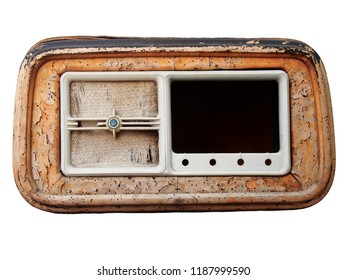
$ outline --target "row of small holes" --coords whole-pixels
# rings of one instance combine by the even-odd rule
[[[186,159],[182,160],[182,166],[187,166],[189,163],[190,162]],[[238,159],[237,164],[240,166],[244,165],[244,163],[245,163],[243,159]],[[212,166],[216,165],[216,161],[215,159],[211,159],[209,162],[211,166]],[[266,165],[269,166],[273,163],[272,162],[270,159],[266,159],[265,162]]]

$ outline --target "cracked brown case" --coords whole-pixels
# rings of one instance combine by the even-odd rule
[[[44,40],[32,47],[25,57],[19,72],[15,105],[13,149],[13,164],[15,181],[20,192],[26,201],[37,208],[53,212],[75,213],[80,212],[133,212],[156,211],[215,211],[292,209],[308,207],[320,201],[327,193],[332,183],[335,167],[335,154],[333,121],[329,89],[325,70],[321,59],[311,47],[299,41],[287,39],[177,38],[127,38],[105,37],[64,37]],[[151,71],[244,70],[254,70],[279,69],[288,73],[289,81],[291,145],[291,169],[288,174],[281,176],[128,176],[65,176],[60,170],[60,77],[67,71]]]

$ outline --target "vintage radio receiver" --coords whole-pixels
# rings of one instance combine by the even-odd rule
[[[56,212],[178,211],[289,209],[307,207],[319,201],[329,190],[334,175],[335,157],[333,122],[328,84],[323,64],[317,54],[307,45],[296,40],[250,39],[216,39],[66,37],[50,39],[40,42],[29,51],[20,69],[17,90],[14,129],[14,174],[19,191],[29,203],[41,209]]]

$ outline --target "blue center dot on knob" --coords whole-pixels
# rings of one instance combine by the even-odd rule
[[[118,126],[118,120],[114,118],[112,119],[110,119],[109,122],[109,126],[112,128],[114,128]]]

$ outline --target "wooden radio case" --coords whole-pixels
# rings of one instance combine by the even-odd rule
[[[33,206],[47,211],[68,213],[89,212],[210,211],[293,209],[307,207],[320,201],[327,193],[333,181],[335,166],[335,155],[333,119],[327,76],[321,60],[314,50],[304,43],[291,39],[164,38],[69,37],[46,39],[35,45],[26,55],[19,72],[15,105],[13,152],[14,177],[20,193]]]

